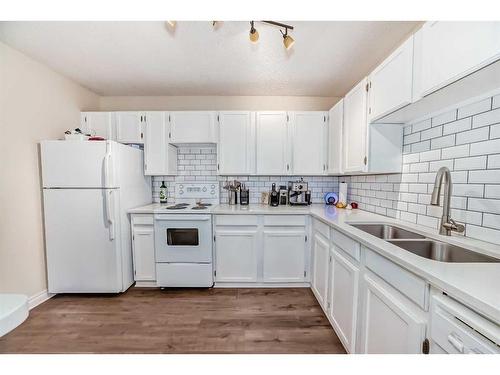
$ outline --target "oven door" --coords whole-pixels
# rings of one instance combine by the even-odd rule
[[[186,263],[210,263],[212,260],[212,234],[211,215],[191,215],[176,214],[172,215],[155,215],[155,248],[156,262],[160,263],[164,262],[169,263],[181,262]]]

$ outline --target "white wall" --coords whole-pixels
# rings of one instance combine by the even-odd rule
[[[131,110],[328,110],[341,98],[333,97],[314,97],[292,96],[104,96],[100,98],[100,108],[102,111]]]
[[[0,177],[0,292],[14,292],[34,296],[46,290],[45,254],[44,247],[38,144],[39,140],[60,137],[66,129],[77,127],[79,123],[79,114],[81,110],[94,110],[99,108],[99,97],[95,94],[15,50],[0,42]]]

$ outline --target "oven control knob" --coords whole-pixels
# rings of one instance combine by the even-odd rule
[[[215,185],[212,184],[211,187],[211,189],[215,189]]]
[[[183,190],[179,190],[179,194],[182,195],[184,193]]]
[[[215,191],[213,190],[212,189],[210,193],[213,195],[215,194]]]
[[[182,190],[183,189],[183,185],[181,185],[183,184],[179,185],[179,189]]]
[[[202,191],[205,192],[207,191],[207,188],[205,187],[203,187]]]

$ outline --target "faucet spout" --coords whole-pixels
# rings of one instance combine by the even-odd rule
[[[452,183],[450,170],[446,167],[441,167],[438,171],[436,176],[435,183],[431,197],[431,205],[439,206],[440,202],[441,189],[444,184],[443,211],[440,225],[440,229],[439,233],[445,235],[450,236],[452,230],[463,232],[465,228],[461,225],[457,225],[451,218],[450,213],[450,206],[452,191]]]

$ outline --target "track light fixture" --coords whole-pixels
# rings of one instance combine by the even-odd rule
[[[283,40],[284,45],[287,50],[291,48],[294,44],[295,42],[293,38],[289,35],[288,34],[288,28],[285,28],[285,32],[284,33],[281,29],[280,31],[282,34],[284,39]]]
[[[251,28],[249,33],[249,37],[251,42],[255,43],[257,42],[259,38],[259,34],[257,30],[255,29],[254,25],[254,21],[251,21],[250,24],[251,24]]]
[[[176,21],[166,21],[167,24],[170,28],[175,29],[176,25]]]
[[[259,22],[279,27],[281,33],[283,37],[283,44],[287,50],[293,46],[295,42],[293,38],[288,34],[288,30],[293,30],[294,28],[293,26],[274,21],[259,21]],[[254,21],[250,21],[251,28],[249,34],[250,41],[254,43],[258,41],[259,37],[259,34],[254,25]],[[283,27],[284,31],[281,29]]]

